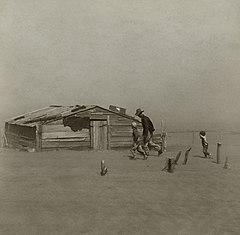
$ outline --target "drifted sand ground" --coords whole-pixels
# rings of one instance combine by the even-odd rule
[[[222,146],[221,153],[221,164],[215,164],[215,146],[212,145],[213,159],[203,159],[200,147],[194,147],[190,153],[187,166],[182,165],[183,159],[183,153],[173,174],[161,171],[165,164],[165,155],[171,155],[175,156],[178,150],[186,151],[187,147],[180,147],[170,148],[164,156],[157,158],[155,151],[151,152],[149,159],[145,161],[141,160],[141,156],[136,160],[129,160],[129,150],[98,152],[81,152],[75,151],[32,153],[1,149],[0,154],[0,234],[101,234],[211,234],[240,234],[240,147],[228,147]],[[100,162],[103,158],[109,170],[108,176],[100,176]],[[224,160],[227,155],[230,163],[230,169],[223,169]]]

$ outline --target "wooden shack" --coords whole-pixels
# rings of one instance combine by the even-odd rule
[[[102,150],[125,147],[131,147],[132,143],[131,122],[136,121],[141,128],[141,123],[133,117],[120,112],[104,108],[97,105],[81,105],[69,106],[51,105],[48,107],[38,110],[16,117],[6,122],[5,123],[5,142],[9,147],[22,148],[31,148],[37,151],[68,149],[87,149]]]

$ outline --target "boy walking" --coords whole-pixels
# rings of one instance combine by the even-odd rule
[[[202,143],[203,151],[205,158],[209,157],[209,159],[211,155],[208,151],[208,143],[206,139],[206,133],[205,131],[201,131],[199,134],[200,138]]]
[[[137,127],[137,123],[135,122],[134,122],[131,124],[132,128],[133,144],[133,146],[131,150],[130,150],[133,155],[133,158],[136,159],[136,149],[142,156],[143,154],[144,160],[147,159],[147,156],[145,152],[142,147],[141,143],[140,142],[140,135]]]

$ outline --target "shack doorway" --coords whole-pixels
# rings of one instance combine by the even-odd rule
[[[91,131],[90,129],[91,135],[91,147],[95,150],[106,150],[108,146],[108,140],[107,142],[108,136],[108,131],[107,124],[107,120],[91,120],[90,123]]]

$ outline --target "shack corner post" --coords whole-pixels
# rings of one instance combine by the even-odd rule
[[[110,150],[111,148],[111,140],[110,125],[110,117],[111,116],[107,115],[107,150]]]
[[[0,142],[1,144],[1,148],[3,148],[8,147],[8,143],[5,133],[5,131],[2,127],[1,130],[1,137],[0,138],[1,138]]]
[[[36,124],[36,150],[37,152],[41,152],[42,150],[42,125],[40,124]]]

